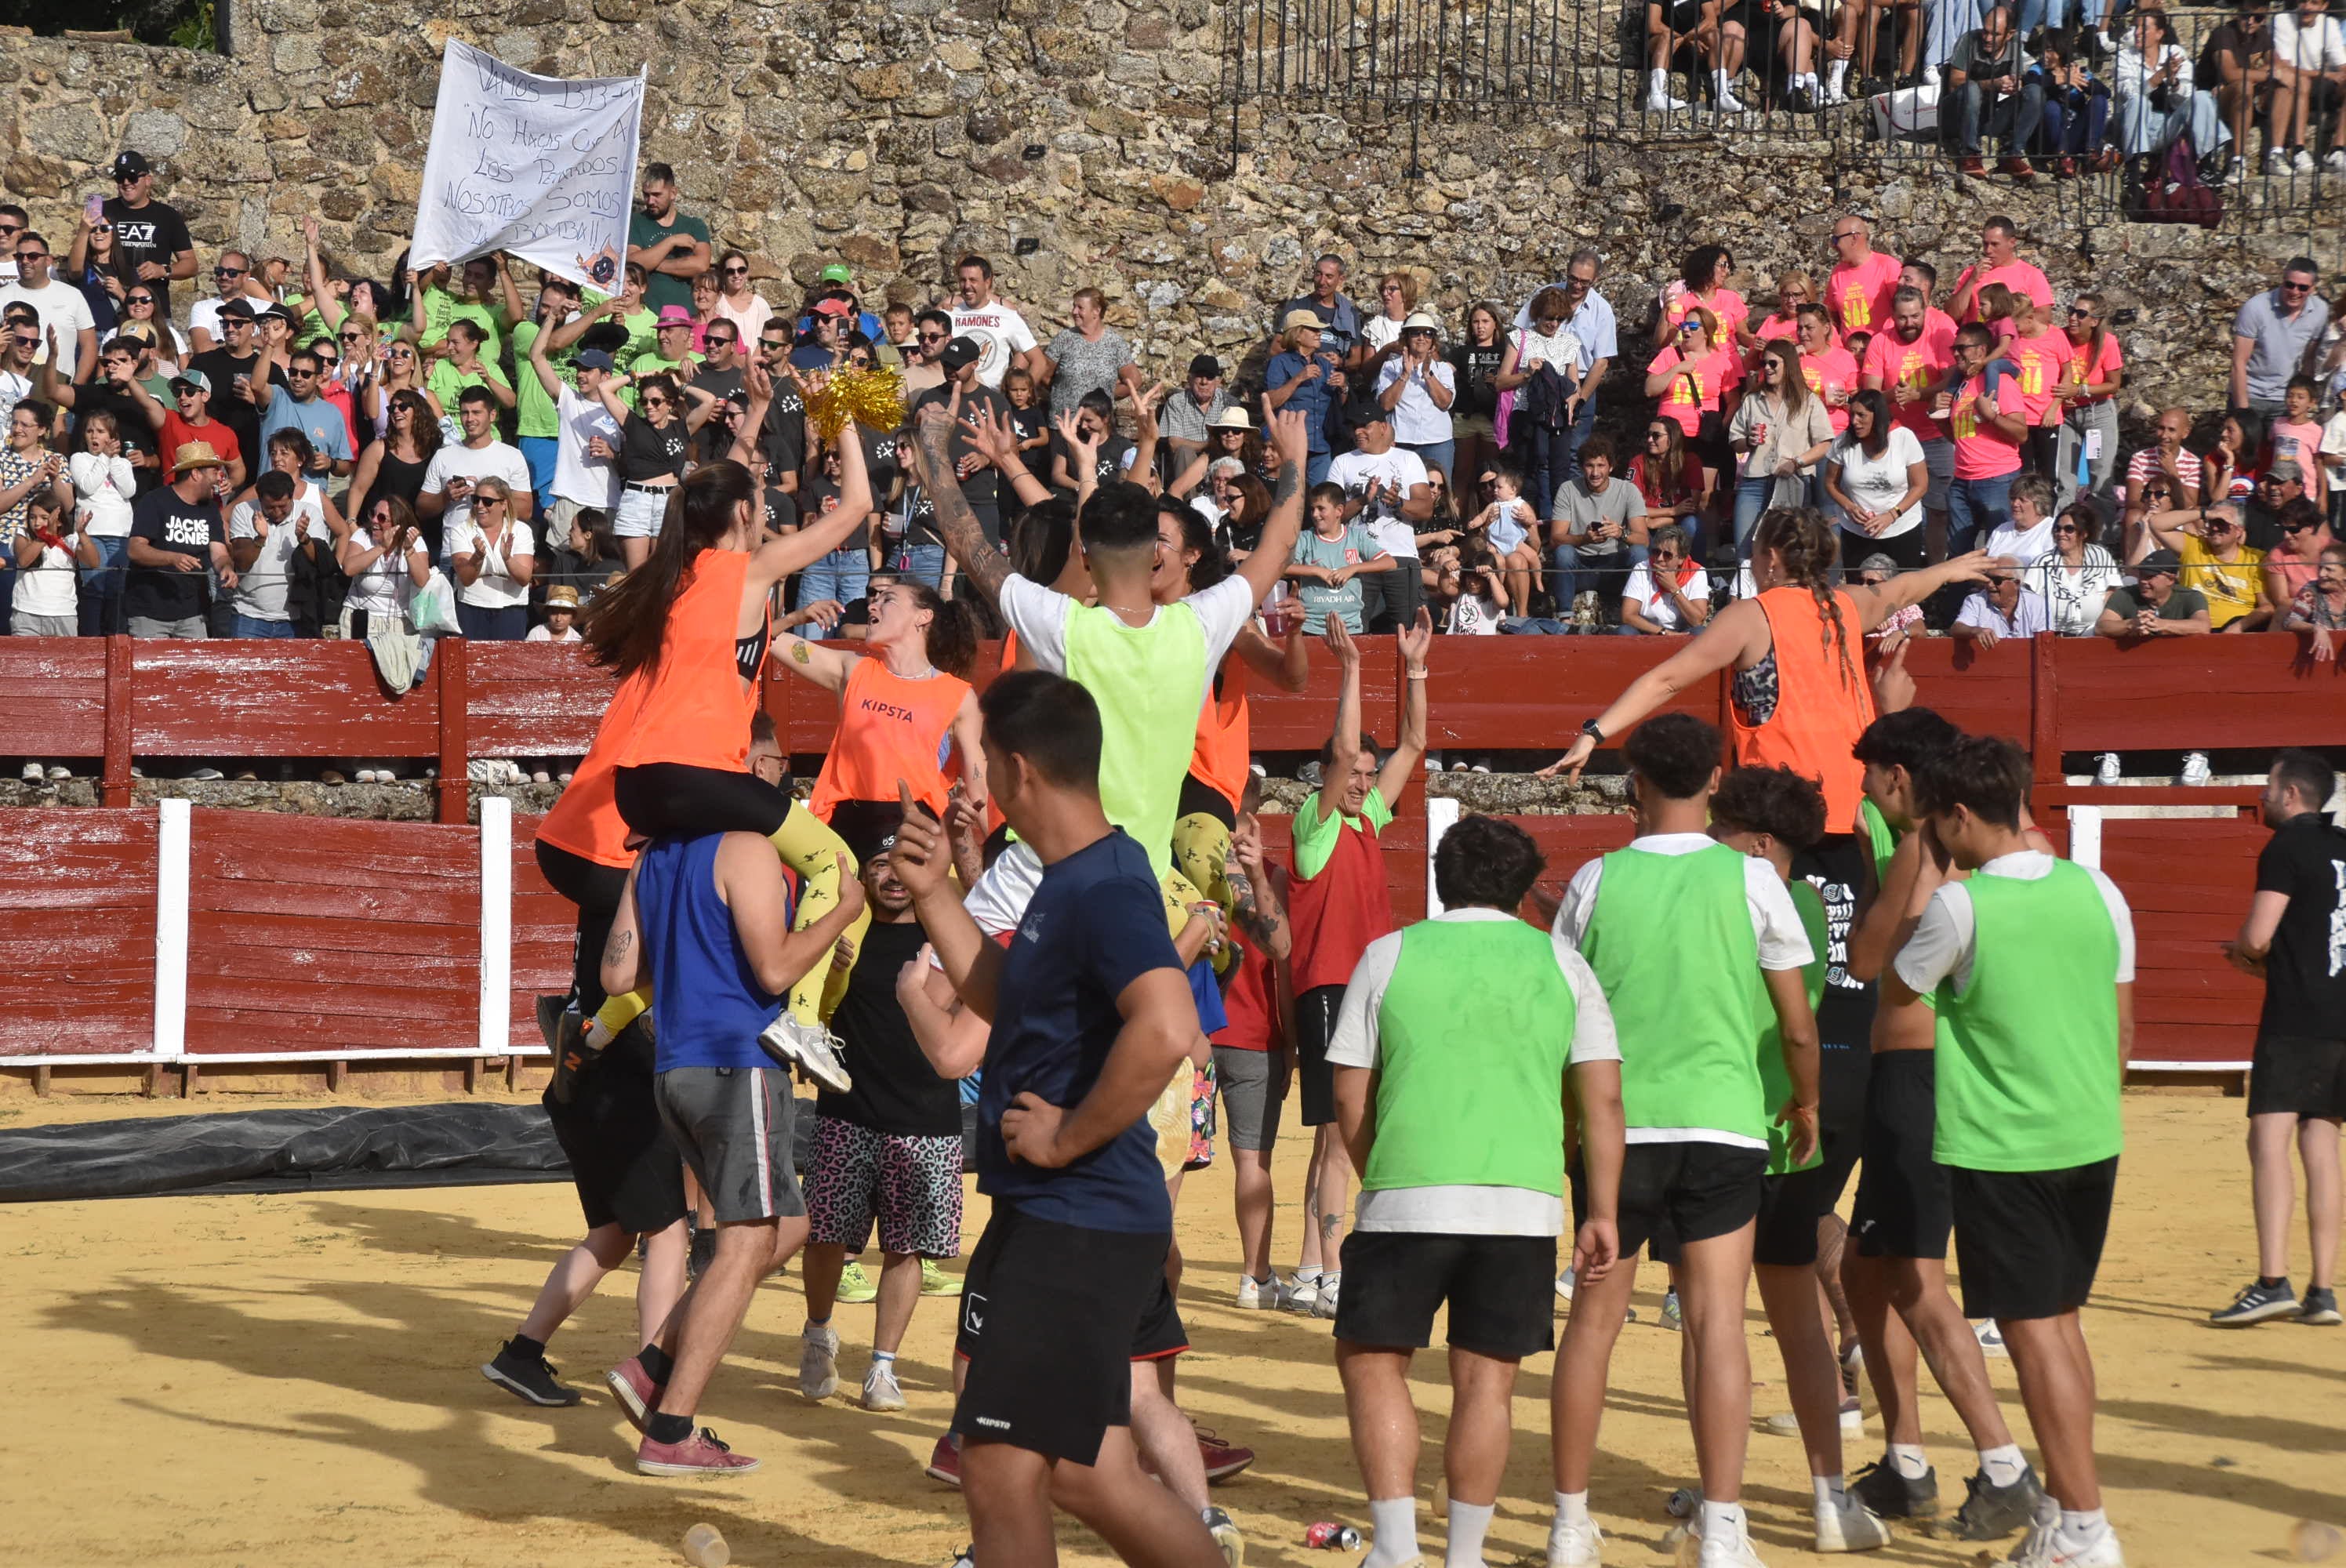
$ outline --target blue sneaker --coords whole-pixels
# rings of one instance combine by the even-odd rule
[[[2231,1305],[2209,1315],[2208,1321],[2217,1327],[2243,1328],[2278,1318],[2300,1316],[2301,1306],[2285,1277],[2270,1288],[2254,1280],[2239,1292]]]

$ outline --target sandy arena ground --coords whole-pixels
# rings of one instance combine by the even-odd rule
[[[702,1415],[765,1468],[736,1485],[650,1481],[631,1469],[634,1441],[597,1375],[633,1347],[631,1282],[613,1279],[554,1344],[555,1362],[592,1393],[581,1408],[538,1411],[494,1389],[476,1372],[576,1234],[577,1209],[566,1186],[309,1196],[171,1198],[27,1206],[0,1218],[0,1317],[13,1330],[0,1471],[9,1479],[0,1561],[12,1563],[343,1564],[643,1565],[674,1563],[691,1523],[716,1523],[740,1564],[943,1564],[968,1532],[959,1499],[918,1469],[948,1415],[951,1302],[923,1301],[903,1354],[906,1412],[869,1416],[844,1400],[810,1407],[795,1387],[802,1310],[795,1273],[763,1290]],[[2346,1332],[2280,1324],[2226,1334],[2198,1321],[2245,1279],[2252,1261],[2239,1100],[2135,1094],[2110,1248],[2088,1319],[2103,1397],[2099,1441],[2109,1509],[2137,1568],[2211,1568],[2287,1560],[2290,1524],[2309,1514],[2346,1524]],[[1200,1421],[1260,1451],[1257,1467],[1217,1493],[1249,1534],[1251,1563],[1333,1564],[1347,1560],[1300,1545],[1311,1520],[1366,1521],[1324,1325],[1228,1307],[1237,1271],[1226,1166],[1190,1176],[1180,1227],[1190,1266],[1181,1302],[1198,1349],[1183,1362],[1184,1403]],[[1663,1498],[1693,1472],[1678,1389],[1678,1337],[1657,1327],[1659,1278],[1648,1267],[1619,1353],[1593,1498],[1613,1565],[1665,1563]],[[1539,1561],[1549,1513],[1546,1356],[1518,1383],[1516,1441],[1487,1561]],[[1796,1441],[1754,1432],[1745,1494],[1759,1549],[1774,1568],[1822,1562],[1806,1549],[1809,1490]],[[177,1103],[18,1099],[0,1107],[0,1125],[178,1112]],[[1926,1396],[1929,1441],[1951,1506],[1972,1466],[1958,1423],[1934,1392]],[[1438,1352],[1419,1359],[1427,1442],[1420,1492],[1431,1506],[1447,1397]],[[1305,1141],[1290,1136],[1280,1148],[1280,1257],[1291,1261]],[[1984,1549],[1904,1534],[1878,1561],[1903,1564],[1974,1564]],[[1787,1408],[1755,1298],[1750,1324],[1757,1414]],[[861,1382],[869,1308],[841,1308],[843,1387]],[[1068,1563],[1110,1562],[1097,1540],[1068,1522],[1059,1535]],[[2025,1434],[2008,1360],[1990,1362],[2016,1428]],[[1880,1453],[1878,1427],[1851,1451],[1850,1468]],[[1429,1563],[1439,1563],[1442,1523],[1423,1515]]]

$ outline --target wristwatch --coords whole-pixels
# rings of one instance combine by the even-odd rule
[[[1606,739],[1606,736],[1594,717],[1583,721],[1579,728],[1579,733],[1601,744]]]

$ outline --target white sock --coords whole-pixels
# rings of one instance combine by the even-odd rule
[[[1557,1525],[1575,1525],[1588,1522],[1587,1492],[1584,1491],[1576,1492],[1554,1492],[1555,1521]]]
[[[1921,1480],[1929,1473],[1930,1467],[1925,1449],[1921,1445],[1900,1444],[1893,1442],[1887,1446],[1886,1458],[1902,1479],[1912,1481]],[[1983,1465],[1986,1458],[1983,1455]]]
[[[1340,1270],[1323,1271],[1319,1278],[1319,1283],[1322,1288],[1336,1288],[1341,1291],[1341,1271]]]
[[[1980,1451],[1978,1456],[1981,1468],[1992,1483],[1999,1487],[2008,1486],[2019,1480],[2025,1468],[2025,1460],[2017,1445],[2009,1443],[1994,1449]]]
[[[1839,91],[1844,83],[1849,62],[1845,60],[1834,60],[1829,65],[1828,80],[1832,90]]]
[[[1483,1568],[1483,1543],[1495,1511],[1495,1504],[1476,1505],[1460,1502],[1454,1498],[1448,1505],[1449,1530],[1443,1568]]]
[[[1705,1540],[1730,1541],[1738,1538],[1743,1526],[1744,1512],[1738,1502],[1717,1502],[1705,1498],[1699,1508],[1700,1533]]]
[[[1299,1265],[1293,1272],[1292,1278],[1297,1285],[1316,1283],[1321,1276],[1320,1266]]]
[[[872,1363],[875,1367],[888,1366],[892,1367],[897,1359],[897,1353],[875,1349],[872,1353]]]
[[[2091,1545],[2109,1529],[2105,1512],[2099,1508],[2088,1511],[2061,1510],[2060,1532],[2072,1543],[2078,1546]]]
[[[1816,1507],[1819,1512],[1838,1512],[1846,1506],[1846,1489],[1844,1476],[1840,1474],[1828,1475],[1812,1475],[1812,1490]]]
[[[1714,78],[1717,87],[1722,93],[1729,89],[1730,80],[1729,73],[1723,68],[1714,69]]]
[[[1666,95],[1668,87],[1668,72],[1664,69],[1656,68],[1649,71],[1649,89],[1653,96],[1659,97]]]
[[[1372,1547],[1364,1559],[1362,1568],[1396,1568],[1419,1555],[1414,1496],[1393,1499],[1369,1502],[1372,1531]]]

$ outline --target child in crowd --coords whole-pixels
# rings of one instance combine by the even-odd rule
[[[1446,635],[1497,636],[1498,620],[1515,612],[1504,571],[1487,547],[1471,541],[1464,545],[1447,545],[1435,547],[1428,558],[1434,583],[1430,600],[1437,621]]]
[[[1331,616],[1354,635],[1362,632],[1363,591],[1358,578],[1363,572],[1393,570],[1396,565],[1363,525],[1345,520],[1347,498],[1341,485],[1324,482],[1311,488],[1308,502],[1311,528],[1299,539],[1288,576],[1295,583],[1305,611],[1304,631],[1320,636]]]
[[[2283,413],[2268,426],[2269,469],[2272,463],[2287,460],[2298,463],[2308,499],[2326,507],[2328,492],[2326,465],[2319,460],[2325,436],[2319,414],[2320,385],[2310,375],[2293,376],[2286,386]]]
[[[562,584],[548,589],[544,606],[546,619],[543,624],[528,630],[525,641],[570,644],[581,641],[581,635],[575,625],[578,610],[578,596],[576,587]]]
[[[1530,541],[1538,521],[1523,494],[1524,478],[1520,470],[1510,463],[1491,463],[1483,475],[1492,500],[1468,525],[1469,530],[1484,530],[1494,568],[1504,575],[1499,604],[1526,606],[1542,566],[1537,549]]]

